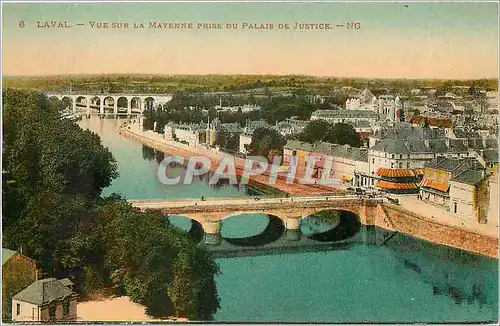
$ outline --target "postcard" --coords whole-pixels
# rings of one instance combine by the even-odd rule
[[[286,323],[498,323],[498,152],[499,2],[199,2],[2,2],[2,321],[12,323],[43,322],[121,323],[125,322]]]

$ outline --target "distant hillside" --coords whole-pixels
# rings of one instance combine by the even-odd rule
[[[492,90],[497,90],[498,84],[497,79],[463,80],[441,80],[373,79],[321,77],[294,75],[279,76],[275,75],[124,75],[118,74],[114,75],[76,75],[54,76],[33,76],[27,77],[3,76],[3,87],[36,89],[50,91],[68,91],[71,85],[72,91],[109,92],[136,92],[159,93],[192,92],[251,92],[256,94],[270,92],[296,92],[300,90],[304,93],[309,94],[329,95],[333,90],[337,90],[343,87],[350,87],[356,89],[368,88],[378,90],[396,91],[402,93],[418,87],[468,86],[475,85]]]

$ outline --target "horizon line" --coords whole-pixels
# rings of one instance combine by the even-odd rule
[[[496,76],[486,77],[464,78],[427,77],[368,77],[321,75],[295,74],[276,74],[268,73],[264,74],[252,73],[226,73],[216,74],[212,73],[206,74],[191,74],[187,73],[183,74],[172,74],[150,73],[68,73],[66,74],[36,74],[32,75],[26,74],[15,75],[17,74],[2,75],[2,78],[38,78],[61,77],[87,77],[110,76],[146,76],[169,77],[191,76],[192,77],[215,76],[227,77],[234,76],[251,76],[256,77],[260,76],[273,77],[305,77],[323,79],[329,78],[338,79],[356,79],[389,80],[406,80],[423,81],[427,80],[440,81],[460,81],[483,80],[499,80],[500,84],[500,79]]]

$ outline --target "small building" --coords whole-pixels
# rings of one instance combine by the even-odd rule
[[[11,318],[12,297],[17,293],[32,283],[36,281],[37,277],[36,261],[27,257],[19,252],[3,248],[2,249],[2,319],[7,320]]]
[[[483,171],[470,170],[466,170],[450,179],[450,212],[461,219],[468,220],[474,220],[480,223],[487,223],[488,207],[489,198],[488,193],[488,183]]]
[[[58,280],[54,278],[49,278],[36,281],[17,294],[12,299],[12,320],[18,322],[39,322],[77,321],[77,293],[72,290],[73,283],[69,279]]]
[[[474,158],[464,158],[440,157],[434,161],[426,164],[424,170],[424,177],[420,184],[420,194],[423,200],[435,204],[444,206],[447,210],[449,209],[450,191],[449,192],[451,178],[460,174],[464,171],[472,169],[477,170],[482,169],[482,165]]]

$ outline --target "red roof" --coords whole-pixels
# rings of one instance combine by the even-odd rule
[[[377,182],[376,187],[377,187],[385,189],[406,190],[411,189],[415,189],[419,186],[415,183],[402,183],[390,182],[381,180]]]
[[[449,188],[449,185],[437,182],[436,181],[424,178],[420,183],[419,186],[422,187],[426,187],[430,188],[443,192],[447,192]]]
[[[377,175],[379,176],[396,178],[399,177],[411,177],[415,176],[415,172],[413,170],[409,169],[395,169],[383,168],[379,168],[377,171]]]

